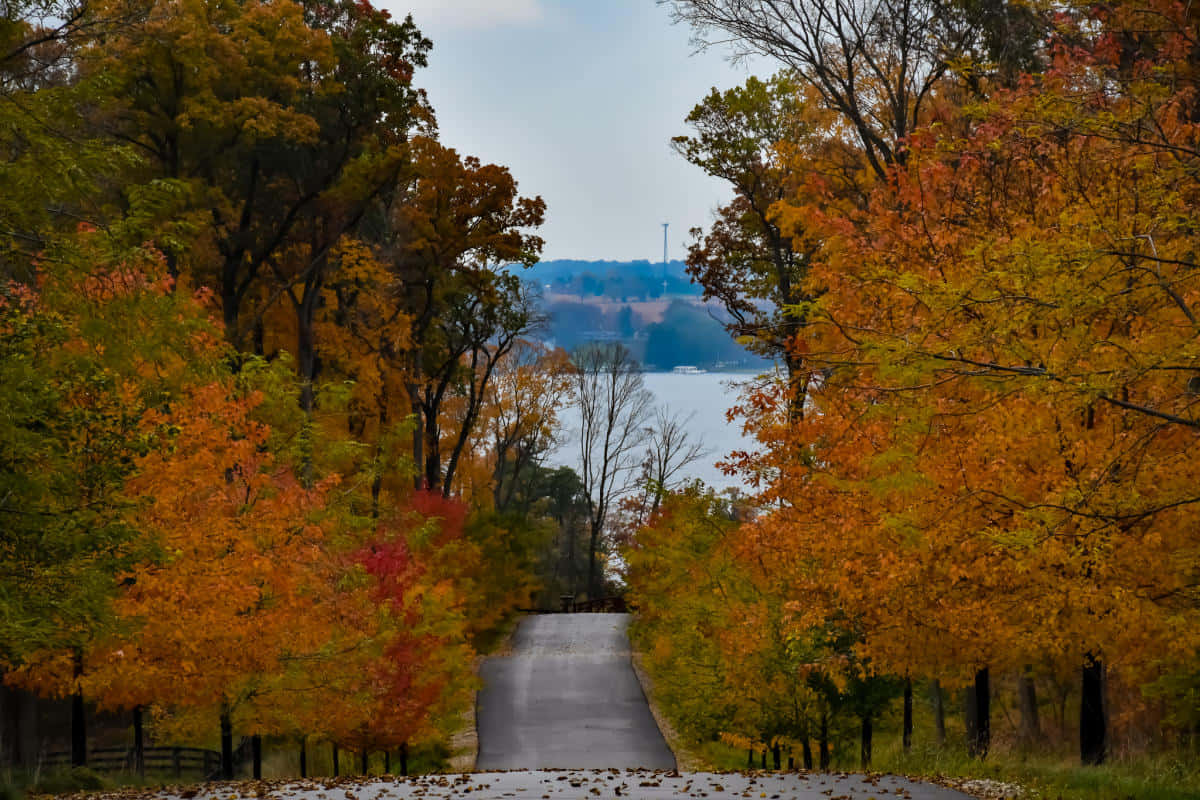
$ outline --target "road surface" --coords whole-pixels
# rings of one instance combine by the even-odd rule
[[[675,759],[659,731],[631,665],[627,614],[551,614],[525,617],[515,633],[511,655],[487,659],[480,674],[484,685],[479,695],[477,717],[479,740],[477,770],[565,768],[569,769],[618,768],[674,769]]]

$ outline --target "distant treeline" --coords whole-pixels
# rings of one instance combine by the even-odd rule
[[[685,263],[677,260],[666,263],[641,260],[624,262],[609,261],[555,260],[541,262],[520,272],[524,278],[537,284],[544,292],[577,295],[583,298],[596,297],[625,302],[654,300],[666,295],[699,295],[703,289],[691,281],[685,270]]]
[[[682,363],[712,369],[762,369],[770,363],[746,350],[730,337],[724,326],[728,313],[721,307],[701,303],[700,288],[689,280],[683,261],[672,261],[664,265],[643,260],[627,262],[608,261],[546,260],[520,272],[523,278],[540,286],[543,306],[550,319],[547,339],[569,351],[590,341],[622,341],[647,368],[668,370]],[[666,299],[670,303],[662,314],[641,312],[634,304]]]

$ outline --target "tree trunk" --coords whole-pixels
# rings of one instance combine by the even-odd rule
[[[990,692],[988,668],[984,667],[976,673],[974,687],[968,690],[967,715],[967,741],[968,751],[973,758],[985,759],[990,745]]]
[[[819,769],[824,772],[828,771],[830,766],[830,750],[828,734],[829,719],[827,709],[823,709],[820,716],[818,743]]]
[[[596,599],[601,596],[600,579],[598,572],[597,552],[599,544],[600,532],[599,526],[593,522],[590,529],[589,544],[589,560],[587,589],[589,601]]]
[[[576,546],[578,532],[576,528],[575,520],[570,520],[564,529],[568,538],[568,572],[571,590],[571,594],[576,597],[579,595],[578,584],[578,576]]]
[[[413,420],[412,443],[412,456],[414,468],[414,488],[419,491],[424,487],[424,483],[422,467],[424,459],[423,451],[424,435],[424,420],[422,408],[419,398],[419,389],[414,385],[408,386],[411,415]],[[410,368],[415,368],[414,364],[410,364]]]
[[[308,778],[307,761],[307,756],[306,739],[301,737],[299,751],[299,756],[300,778]]]
[[[333,777],[340,777],[340,755],[338,746],[335,741],[332,746]]]
[[[802,757],[804,769],[810,772],[813,768],[813,755],[808,736],[807,735],[802,738]]]
[[[307,414],[311,414],[315,405],[315,385],[316,363],[314,335],[310,325],[301,324],[298,333],[300,352],[297,358],[301,381],[300,406],[301,410]]]
[[[902,741],[903,752],[907,754],[911,751],[913,730],[913,691],[911,678],[906,678],[904,687],[903,704]]]
[[[369,751],[364,749],[361,754],[361,774],[365,776],[369,774]]]
[[[862,718],[861,731],[861,767],[864,771],[869,768],[872,756],[872,744],[873,734],[872,721],[870,715],[864,715]]]
[[[78,682],[83,672],[83,659],[81,651],[76,651],[73,660],[73,674],[76,682],[72,692],[71,717],[71,762],[73,767],[85,767],[87,763],[87,738],[85,709],[83,693]]]
[[[265,355],[265,327],[261,316],[256,316],[252,329],[252,352],[257,356],[261,357]]]
[[[233,759],[232,726],[231,718],[229,709],[223,707],[220,716],[221,775],[223,780],[232,780],[234,776]]]
[[[4,670],[0,667],[0,743],[4,747],[0,752],[0,761],[12,767],[24,767],[24,755],[22,747],[24,711],[24,696],[3,683]]]
[[[384,754],[384,775],[391,775],[391,753],[390,749],[385,749]]]
[[[1026,667],[1019,679],[1018,686],[1018,696],[1020,716],[1019,740],[1022,746],[1027,748],[1036,744],[1041,737],[1035,682],[1030,668]]]
[[[1101,660],[1092,653],[1085,655],[1082,671],[1082,685],[1080,719],[1080,738],[1081,758],[1083,765],[1099,765],[1105,761],[1107,753],[1107,723],[1104,705],[1103,668]]]
[[[423,467],[425,488],[431,492],[442,492],[442,474],[440,448],[440,430],[438,425],[437,406],[431,408],[429,402],[422,402],[423,425],[424,439],[422,445],[424,453],[424,462]],[[429,390],[426,389],[426,400],[429,400]]]
[[[134,707],[132,712],[134,733],[134,768],[137,775],[141,778],[145,778],[145,754],[144,743],[143,710],[140,705]]]
[[[939,680],[933,679],[931,687],[931,692],[932,708],[934,720],[935,737],[938,747],[944,746],[946,737],[945,723],[944,694]]]
[[[408,777],[408,746],[407,741],[401,744],[399,752],[401,776]]]
[[[776,743],[772,748],[772,754],[773,768],[777,771],[782,768],[782,750],[780,744]]]
[[[226,276],[222,283],[221,295],[223,324],[227,340],[240,350],[240,338],[238,330],[238,324],[240,300],[235,286],[236,276],[236,266],[231,271],[235,274],[230,278],[231,268],[227,262],[224,271]]]
[[[262,741],[260,735],[254,734],[251,738],[252,764],[252,777],[255,779],[261,779],[262,775]]]

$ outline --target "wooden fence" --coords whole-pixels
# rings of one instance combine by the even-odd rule
[[[220,753],[212,750],[187,747],[144,747],[143,764],[145,773],[169,774],[177,778],[197,776],[201,779],[212,779],[220,774]],[[135,748],[99,748],[88,751],[87,768],[100,772],[117,772],[140,773]],[[65,770],[71,768],[71,754],[67,752],[53,752],[46,755],[40,763],[43,770]]]
[[[572,601],[570,610],[576,613],[628,613],[628,606],[624,598],[620,596],[611,596],[582,601]]]

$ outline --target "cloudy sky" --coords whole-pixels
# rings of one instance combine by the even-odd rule
[[[669,147],[670,136],[685,133],[684,117],[712,86],[727,88],[745,81],[747,69],[730,65],[719,52],[693,55],[687,27],[671,24],[667,10],[651,0],[378,0],[397,17],[409,12],[434,43],[429,68],[418,72],[417,83],[427,89],[438,116],[443,144],[511,168],[524,194],[541,194],[548,203],[545,258],[614,259],[662,259],[662,222],[670,222],[670,257],[682,258],[688,227],[708,224],[713,209],[729,199],[725,188],[682,160]]]

